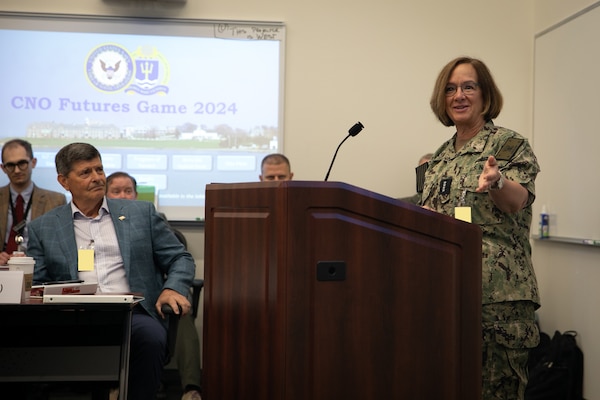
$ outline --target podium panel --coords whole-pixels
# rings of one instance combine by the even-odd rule
[[[446,399],[465,400],[481,398],[481,233],[479,227],[343,183],[289,181],[208,185],[206,198],[204,331],[203,340],[203,397],[209,400],[246,399],[324,400],[337,399]]]

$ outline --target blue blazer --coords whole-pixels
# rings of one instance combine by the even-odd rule
[[[141,293],[145,298],[141,303],[149,314],[160,320],[155,308],[155,304],[161,291],[166,288],[173,289],[186,297],[195,275],[195,266],[193,258],[150,202],[118,199],[107,199],[107,203],[114,226],[130,288],[133,292]],[[59,280],[78,279],[78,249],[75,237],[71,203],[54,209],[32,221],[28,226],[29,238],[27,254],[35,259],[34,282],[38,283]]]

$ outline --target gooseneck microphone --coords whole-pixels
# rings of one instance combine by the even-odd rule
[[[325,177],[325,181],[327,181],[333,165],[338,152],[341,146],[348,138],[352,136],[353,137],[357,135],[361,132],[364,127],[362,123],[360,121],[355,124],[349,129],[348,134],[341,142],[338,146],[335,152],[332,160],[326,175]]]

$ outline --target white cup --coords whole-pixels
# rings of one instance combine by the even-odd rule
[[[19,270],[24,272],[24,294],[26,299],[30,298],[35,262],[35,261],[32,257],[24,256],[18,256],[16,257],[12,257],[8,260],[7,265],[9,266],[9,270]]]

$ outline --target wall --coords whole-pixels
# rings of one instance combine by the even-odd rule
[[[585,370],[584,381],[584,397],[588,399],[600,399],[600,382],[597,377],[600,366],[600,349],[595,342],[600,335],[600,325],[597,315],[597,304],[600,304],[600,292],[596,286],[600,279],[599,261],[600,257],[600,249],[579,245],[539,241],[533,242],[533,259],[540,288],[542,305],[539,311],[540,325],[545,332],[552,333],[556,330],[576,330],[578,334],[578,341],[584,353]],[[535,0],[535,33],[541,32],[591,5],[597,1],[585,0],[573,0],[566,2],[559,0]],[[598,197],[598,188],[594,183],[582,182],[582,186],[587,187],[585,196]],[[577,170],[579,162],[565,163]],[[596,40],[591,40],[591,46],[597,46]],[[542,175],[545,165],[541,165]],[[569,78],[557,76],[556,79]],[[554,183],[560,186],[560,181]]]

